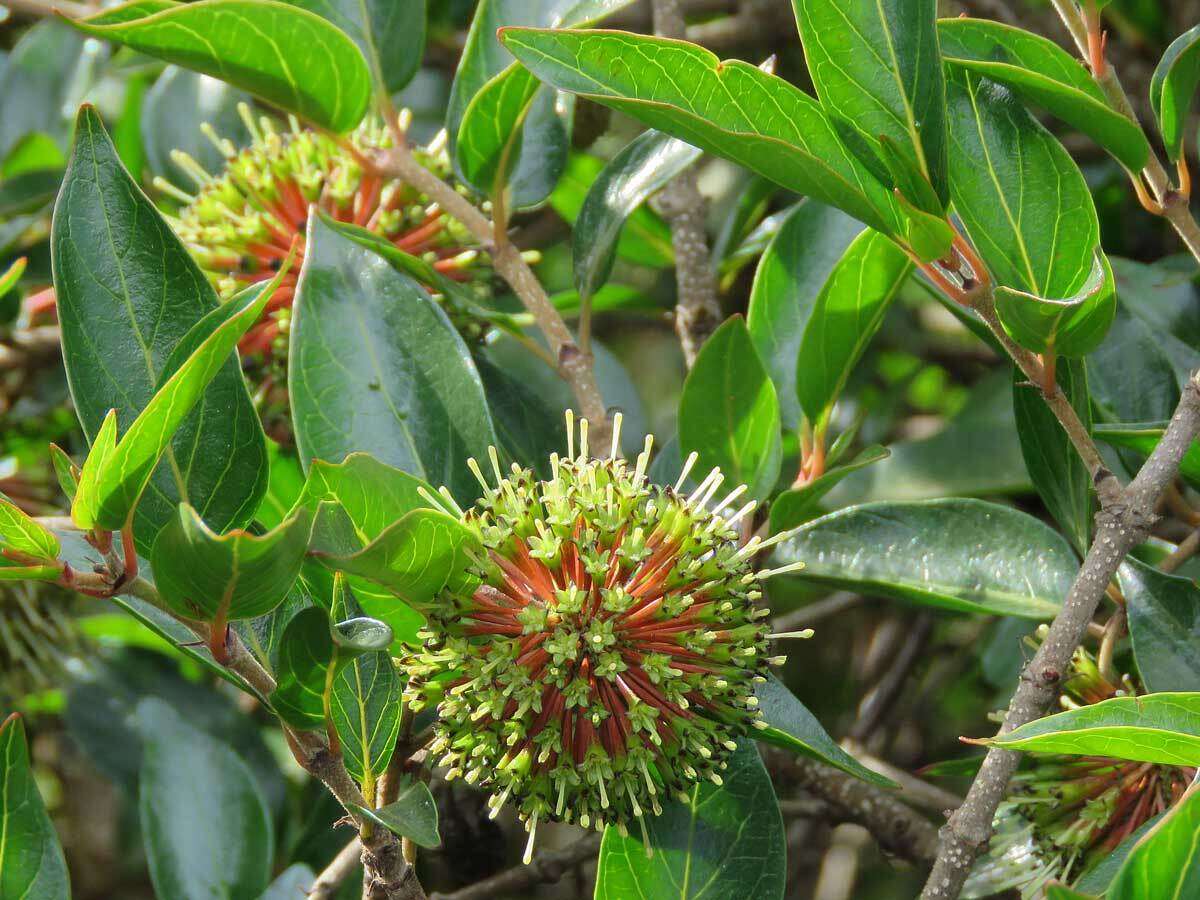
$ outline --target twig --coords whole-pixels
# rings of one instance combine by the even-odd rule
[[[601,835],[593,833],[562,849],[539,854],[529,864],[511,868],[491,877],[449,894],[434,894],[429,900],[493,900],[497,897],[506,895],[521,896],[536,884],[557,882],[571,868],[595,856],[601,843]]]
[[[1200,547],[1200,528],[1191,532],[1177,547],[1174,551],[1159,563],[1159,569],[1164,572],[1173,573],[1188,560],[1194,556]]]
[[[933,619],[927,612],[917,617],[916,622],[908,631],[903,645],[889,667],[880,677],[871,691],[863,700],[856,720],[848,736],[854,741],[865,742],[875,732],[890,709],[922,652],[932,631]]]
[[[705,229],[705,202],[698,188],[695,170],[690,166],[666,185],[658,195],[656,206],[669,223],[675,258],[677,293],[675,312],[675,328],[679,338],[687,367],[691,368],[702,344],[721,322],[721,311],[717,296],[717,282],[711,262]],[[685,24],[678,0],[652,0],[654,30],[657,35],[670,38],[684,38]]]
[[[933,860],[937,847],[937,831],[933,824],[889,793],[832,767],[814,760],[773,751],[770,756],[770,768],[790,778],[806,791],[827,803],[838,820],[862,825],[869,831],[883,850],[914,863],[926,864]]]
[[[382,173],[405,181],[432,199],[462,224],[479,240],[490,247],[493,265],[530,312],[549,343],[560,374],[573,390],[583,416],[589,419],[596,447],[607,447],[611,432],[606,409],[595,375],[592,356],[581,349],[561,316],[549,299],[542,285],[522,257],[520,250],[503,234],[495,234],[493,222],[451,186],[421,164],[407,147],[393,147],[373,157],[373,162]]]
[[[359,838],[355,837],[346,845],[320,874],[309,890],[306,900],[331,900],[335,895],[342,882],[351,875],[360,864],[362,846]]]
[[[1060,681],[1116,571],[1129,551],[1147,536],[1155,519],[1155,506],[1175,479],[1182,458],[1200,429],[1200,385],[1197,373],[1186,383],[1179,405],[1161,440],[1120,499],[1098,512],[1096,537],[1045,639],[1022,675],[999,733],[1003,734],[1042,716],[1058,693]],[[977,853],[985,846],[991,834],[992,820],[1020,758],[1016,751],[990,749],[962,805],[953,813],[941,832],[937,858],[922,895],[923,900],[952,900],[958,896]]]
[[[832,616],[845,612],[863,603],[865,599],[862,595],[847,591],[837,591],[818,601],[775,617],[772,621],[772,632],[786,632],[800,630]]]
[[[907,771],[869,753],[859,744],[851,739],[844,739],[840,745],[865,767],[894,781],[899,785],[899,796],[911,805],[920,807],[934,812],[943,813],[960,805],[962,801],[962,797],[919,778]]]

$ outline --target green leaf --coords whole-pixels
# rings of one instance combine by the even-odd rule
[[[1200,591],[1193,580],[1161,572],[1129,557],[1120,570],[1120,583],[1124,594],[1134,655],[1143,682],[1149,691],[1200,691]]]
[[[1053,617],[1071,586],[1079,564],[1065,540],[1045,524],[1016,509],[976,500],[947,499],[921,502],[880,502],[847,508],[807,523],[792,537],[778,545],[773,558],[778,565],[804,561],[807,567],[791,575],[805,581],[867,593],[878,593],[909,602],[960,611],[1043,619]]]
[[[270,696],[271,706],[286,723],[302,730],[311,730],[323,727],[325,723],[325,702],[329,667],[334,664],[335,647],[332,639],[328,612],[319,607],[309,607],[300,611],[290,620],[285,628],[280,642],[276,689]]]
[[[211,900],[214,896],[234,900],[257,900],[268,884],[275,847],[269,810],[260,788],[245,763],[230,747],[189,724],[163,700],[148,697],[137,706],[143,746],[143,758],[139,781],[140,821],[151,877],[157,896],[191,900]]]
[[[344,761],[349,772],[360,784],[373,785],[385,769],[395,747],[400,724],[402,685],[387,651],[360,655],[342,669],[334,681],[330,707],[331,717],[342,747]],[[385,647],[392,641],[389,628]]]
[[[476,355],[475,361],[484,385],[501,452],[546,480],[552,478],[550,456],[566,446],[566,432],[562,410],[552,404],[551,400],[515,373],[493,364],[486,352]]]
[[[202,0],[192,3],[155,3],[146,11],[139,0],[86,19],[70,20],[74,26],[91,35],[128,46],[137,51],[215,77],[316,124],[337,132],[347,132],[360,122],[370,101],[371,83],[365,58],[351,39],[320,16],[276,0]]]
[[[317,458],[339,463],[349,452],[366,451],[380,460],[435,484],[446,484],[460,502],[473,502],[480,488],[464,462],[468,456],[482,458],[495,439],[481,382],[464,342],[441,309],[415,280],[392,267],[385,259],[331,228],[323,219],[311,219],[305,259],[297,291],[290,338],[289,388],[298,452],[304,466]]]
[[[878,444],[866,448],[847,464],[831,468],[806,485],[785,491],[775,498],[770,508],[770,529],[773,534],[795,527],[815,517],[820,511],[819,504],[822,498],[844,478],[865,467],[888,458],[890,451]]]
[[[794,208],[762,253],[752,286],[747,317],[749,331],[776,387],[783,425],[790,430],[799,427],[801,412],[796,394],[797,366],[801,342],[819,295],[852,242],[864,230],[862,225],[839,210],[807,199]]]
[[[123,169],[95,111],[86,106],[79,115],[72,158],[56,208],[52,233],[54,275],[66,370],[74,404],[85,433],[96,443],[102,422],[113,408],[122,424],[132,424],[152,398],[175,348],[194,325],[218,306],[217,295],[178,239]],[[215,376],[197,408],[181,423],[165,459],[154,473],[149,490],[138,506],[136,529],[140,547],[148,549],[158,531],[184,499],[190,501],[217,531],[248,522],[266,485],[265,438],[236,359],[229,359]]]
[[[780,468],[781,444],[779,408],[774,386],[760,360],[742,316],[734,316],[714,332],[704,344],[685,382],[679,405],[679,440],[682,452],[697,451],[701,477],[714,467],[720,467],[729,487],[747,484],[751,498],[764,499],[774,487]]]
[[[968,18],[946,18],[938,21],[937,27],[943,59],[950,66],[983,76],[1010,89],[1025,101],[1041,107],[1094,140],[1130,170],[1138,171],[1146,164],[1151,148],[1140,126],[1111,107],[1098,84],[1078,60],[1049,39],[1019,28],[992,21]]]
[[[901,233],[903,219],[890,192],[845,147],[819,104],[792,84],[740,60],[720,61],[706,49],[677,41],[616,32],[504,28],[499,35],[503,44],[542,81],[626,113],[643,123],[752,170],[785,187],[837,207],[881,231],[892,235]]]
[[[932,0],[792,0],[807,62],[816,91],[844,142],[869,165],[878,159],[880,138],[886,135],[933,187],[944,208],[948,201],[945,90],[936,27],[937,3]]]
[[[78,494],[72,506],[72,517],[81,528],[120,529],[132,521],[133,512],[157,465],[183,421],[234,351],[238,340],[260,316],[273,291],[273,286],[253,292],[246,292],[213,313],[224,320],[197,345],[184,362],[157,390],[129,428],[110,451],[106,449],[98,456],[90,454],[82,469]],[[186,334],[180,344],[191,343]],[[206,324],[203,320],[196,327],[204,330]]]
[[[1098,424],[1093,427],[1093,435],[1108,444],[1133,450],[1146,458],[1150,455],[1161,439],[1166,427],[1166,421],[1155,423],[1130,423]],[[1200,442],[1192,441],[1180,462],[1180,476],[1194,487],[1200,487]]]
[[[643,205],[636,208],[626,220],[617,241],[616,252],[619,257],[632,263],[663,269],[673,264],[674,256],[670,229],[660,216],[647,206]],[[571,153],[565,169],[549,199],[550,206],[573,227],[576,223],[592,185],[606,166],[606,161],[584,153]]]
[[[0,216],[6,219],[28,213],[34,213],[44,209],[54,200],[62,181],[63,172],[60,168],[35,170],[4,179],[0,184]]]
[[[1200,766],[1200,693],[1155,693],[1141,696],[1119,697],[1038,719],[986,743],[1010,749],[1046,753],[1104,756],[1133,761],[1183,766]]]
[[[73,501],[77,489],[78,481],[77,476],[78,470],[70,456],[56,444],[51,443],[49,449],[52,463],[58,483],[68,501]]]
[[[35,519],[24,512],[5,496],[0,493],[0,548],[12,550],[43,560],[57,560],[61,546],[56,536]],[[6,565],[5,560],[0,560],[0,565]]]
[[[827,417],[867,345],[876,333],[891,301],[911,269],[911,262],[905,253],[883,235],[868,231],[856,238],[833,269],[816,300],[799,348],[796,369],[796,390],[802,410],[811,422],[821,422]]]
[[[865,767],[836,743],[813,715],[775,675],[769,675],[766,682],[756,686],[755,692],[764,721],[768,727],[753,734],[756,739],[831,765],[862,780],[885,787],[896,787],[891,780]]]
[[[1188,30],[1175,39],[1164,54],[1153,74],[1150,89],[1150,99],[1169,158],[1173,162],[1177,161],[1183,154],[1188,113],[1200,81],[1200,24]]]
[[[0,137],[0,159],[6,162],[6,175],[16,175],[10,168],[14,153],[35,133],[53,146],[62,145],[69,137],[70,116],[82,98],[79,93],[90,85],[93,68],[103,55],[99,48],[88,48],[83,38],[62,21],[51,19],[34,24],[23,33],[12,47],[0,78],[0,119],[4,124]]]
[[[663,804],[663,815],[644,817],[653,856],[648,856],[637,832],[623,838],[615,827],[606,827],[597,866],[595,900],[626,900],[631,897],[651,897],[655,900],[707,898],[715,900],[750,898],[757,900],[782,900],[786,879],[786,843],[782,820],[772,785],[753,742],[744,739],[730,758],[721,788],[707,783],[691,788],[686,803],[672,798]]]
[[[1200,894],[1200,845],[1197,840],[1200,829],[1200,787],[1193,784],[1176,804],[1133,847],[1105,895],[1110,900],[1138,900],[1151,897],[1175,898],[1179,900]]]
[[[390,589],[403,601],[417,608],[429,605],[443,588],[461,582],[472,555],[482,552],[478,537],[455,518],[440,510],[419,509],[406,514],[387,528],[374,540],[358,552],[343,554],[319,549],[313,554],[329,568],[367,579]]]
[[[1161,813],[1146,821],[1127,837],[1112,851],[1086,872],[1076,883],[1077,889],[1092,894],[1104,894],[1136,844],[1157,822],[1162,817]]]
[[[293,5],[301,7],[327,19],[352,38],[366,59],[377,83],[389,94],[397,93],[408,84],[419,69],[424,53],[426,34],[427,0],[315,0],[287,0]]]
[[[1014,370],[1013,404],[1022,455],[1034,486],[1049,511],[1078,552],[1083,556],[1090,543],[1093,511],[1091,477],[1055,415],[1046,404],[1040,388],[1025,381],[1020,373]],[[1091,431],[1091,408],[1088,392],[1087,372],[1083,360],[1060,360],[1057,366],[1056,381],[1086,429]]]
[[[0,833],[5,838],[0,841],[0,896],[7,898],[36,898],[40,900],[70,900],[70,883],[64,855],[56,833],[39,793],[31,768],[23,720],[14,712],[0,726]]]
[[[436,803],[425,783],[407,774],[401,777],[396,801],[380,809],[357,808],[360,813],[398,836],[408,838],[419,846],[432,849],[442,845],[438,829],[438,816]]]
[[[1038,353],[1050,352],[1065,357],[1082,357],[1099,347],[1112,323],[1116,308],[1113,278],[1106,259],[1097,253],[1090,278],[1074,296],[1062,299],[1043,297],[1027,292],[1002,286],[995,288],[996,312],[1009,335],[1019,344]]]
[[[1092,895],[1084,894],[1064,885],[1056,883],[1046,885],[1046,900],[1096,900]]]
[[[186,190],[194,190],[194,180],[171,158],[174,151],[181,150],[197,161],[206,171],[215,172],[225,167],[226,160],[222,152],[197,126],[197,121],[206,122],[223,138],[240,148],[249,142],[249,135],[237,111],[237,104],[252,100],[249,95],[211,77],[170,65],[147,91],[141,117],[141,129],[149,168],[156,175],[166,178],[177,186]]]
[[[298,897],[304,896],[313,885],[316,880],[317,876],[307,864],[297,863],[290,866],[275,879],[258,900],[294,900]]]
[[[339,660],[346,660],[366,654],[379,652],[387,649],[393,641],[392,629],[384,622],[364,616],[347,578],[344,573],[338,572],[334,574],[331,614],[334,621],[330,632]]]
[[[1094,346],[1113,318],[1113,291],[1086,287],[1094,282],[1099,248],[1099,226],[1091,195],[1081,172],[1064,148],[1020,103],[1008,89],[968,72],[952,70],[948,85],[951,136],[950,183],[954,205],[973,243],[985,262],[996,285],[1040,298],[1072,298],[1091,295],[1060,327],[1062,342],[1069,330],[1072,342]],[[1029,340],[1023,320],[1003,320],[1016,341]]]
[[[302,507],[272,531],[260,535],[238,530],[219,535],[206,526],[194,509],[181,503],[177,517],[167,524],[156,539],[152,554],[152,564],[156,584],[164,601],[176,612],[188,618],[224,624],[230,621],[265,615],[281,603],[295,582],[305,555],[312,526],[312,514]]]
[[[575,287],[581,297],[590,298],[608,280],[615,259],[617,244],[625,221],[652,195],[701,156],[700,151],[686,143],[651,130],[640,135],[618,152],[599,174],[589,190],[573,228],[572,247]]]

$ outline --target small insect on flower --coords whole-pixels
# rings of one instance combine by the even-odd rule
[[[760,605],[762,578],[798,567],[756,572],[754,557],[791,533],[741,544],[739,526],[754,512],[754,501],[736,507],[743,485],[713,504],[724,479],[714,468],[690,494],[681,490],[698,457],[690,455],[674,487],[657,487],[646,480],[652,437],[632,466],[617,456],[621,417],[616,415],[609,459],[589,457],[587,420],[580,421],[578,447],[570,411],[568,454],[551,456],[552,478],[543,482],[516,465],[505,475],[492,448],[490,481],[472,459],[470,464],[485,491],[479,503],[462,517],[480,538],[487,556],[477,560],[473,590],[444,592],[429,619],[423,650],[409,667],[408,703],[439,702],[431,758],[454,776],[490,789],[493,818],[512,799],[530,834],[525,856],[528,863],[539,820],[552,819],[593,827],[639,825],[650,852],[644,816],[661,813],[662,798],[682,794],[704,779],[719,785],[737,736],[763,724],[754,689],[772,662],[767,610]]]
[[[1053,881],[1074,884],[1148,821],[1179,801],[1197,771],[1193,768],[1143,763],[1108,757],[1032,754],[1014,778],[1011,794],[1002,802],[993,822],[995,831],[986,855],[978,861],[963,891],[964,898],[991,896],[1002,891],[1018,890],[1024,898],[1041,897],[1046,885]],[[1079,708],[1118,696],[1142,693],[1131,675],[1104,674],[1089,651],[1078,648],[1067,673],[1060,702],[1066,708]]]
[[[489,257],[477,247],[468,230],[410,184],[381,177],[366,165],[366,155],[391,145],[393,137],[380,119],[367,118],[343,145],[327,134],[301,127],[293,117],[286,127],[267,116],[255,117],[246,103],[237,107],[252,141],[242,150],[205,123],[201,128],[227,160],[223,172],[210,173],[188,154],[176,150],[171,158],[195,183],[195,193],[186,192],[160,177],[155,186],[182,205],[170,223],[225,299],[247,286],[272,280],[297,236],[303,239],[313,207],[338,221],[361,227],[390,241],[396,248],[427,263],[436,272],[481,298],[490,291],[492,272]],[[244,360],[251,360],[262,370],[250,379],[266,404],[284,388],[288,333],[303,253],[283,280],[264,310],[263,318],[249,330],[238,345]],[[413,148],[415,157],[441,179],[452,175],[442,135],[426,148]],[[458,330],[469,340],[481,337],[487,324],[457,303],[443,303]],[[399,118],[399,127],[406,130],[412,115],[404,110]],[[436,284],[426,284],[429,290],[440,297]]]

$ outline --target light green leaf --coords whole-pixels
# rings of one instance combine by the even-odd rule
[[[1169,158],[1173,162],[1179,159],[1183,152],[1187,119],[1200,79],[1200,25],[1196,25],[1175,39],[1164,54],[1153,74],[1150,89],[1151,102]]]
[[[1108,900],[1141,900],[1152,897],[1179,900],[1200,895],[1200,844],[1197,837],[1200,833],[1200,786],[1193,784],[1176,804],[1133,847],[1105,895]]]
[[[857,237],[833,269],[816,300],[799,348],[796,369],[796,390],[802,410],[812,423],[824,421],[867,345],[874,336],[891,301],[911,269],[911,262],[905,253],[881,234],[868,231]]]
[[[758,356],[743,319],[735,315],[714,332],[702,347],[684,385],[679,408],[679,442],[683,453],[697,452],[701,478],[713,467],[720,467],[729,487],[747,484],[750,496],[762,500],[773,490],[780,468],[781,444],[779,408],[774,387]]]
[[[844,478],[863,468],[888,458],[890,451],[879,445],[873,445],[864,449],[851,462],[827,469],[824,473],[804,486],[784,491],[772,501],[770,512],[770,527],[772,534],[793,528],[809,520],[819,513],[819,501]]]
[[[39,793],[31,768],[23,721],[15,712],[0,724],[0,834],[4,839],[0,841],[0,897],[45,900],[70,900],[70,883],[64,855],[56,833]]]
[[[643,123],[748,168],[792,190],[836,206],[886,234],[901,234],[903,219],[890,192],[845,147],[819,104],[792,84],[740,60],[721,61],[706,49],[677,41],[616,32],[504,28],[500,41],[541,80],[631,115]]]
[[[265,615],[281,603],[292,587],[300,571],[312,526],[312,513],[302,507],[274,529],[262,535],[236,530],[220,535],[213,532],[190,506],[181,504],[176,518],[167,524],[156,539],[152,554],[152,564],[156,584],[163,599],[174,611],[188,618],[219,623]]]
[[[817,93],[845,143],[869,165],[878,164],[880,136],[890,138],[934,190],[943,207],[948,203],[945,91],[936,27],[937,3],[932,0],[792,0],[808,66]]]
[[[1119,697],[1038,719],[986,743],[1010,749],[1046,753],[1105,756],[1134,761],[1183,766],[1200,766],[1200,693],[1155,693],[1141,696]]]
[[[796,394],[797,364],[801,342],[819,295],[852,242],[864,230],[862,225],[838,209],[807,199],[791,211],[762,253],[752,286],[747,317],[747,327],[776,387],[783,425],[794,430],[799,426],[801,411]]]
[[[438,816],[436,804],[426,784],[406,774],[401,777],[396,801],[380,809],[357,808],[360,813],[398,836],[408,838],[419,846],[432,849],[442,845],[438,829]]]
[[[1104,256],[1097,253],[1090,277],[1074,296],[1061,299],[1038,296],[1028,292],[998,285],[994,293],[997,313],[1008,334],[1022,346],[1039,353],[1048,352],[1071,358],[1081,357],[1095,350],[1103,340],[1112,323],[1116,307],[1112,273]]]
[[[865,767],[836,743],[812,714],[776,676],[770,675],[765,683],[756,686],[755,692],[764,721],[768,727],[752,733],[756,739],[831,765],[865,781],[885,787],[896,787],[891,780]]]
[[[23,511],[4,495],[0,493],[0,548],[7,549],[43,560],[57,560],[61,548],[58,539],[51,531]],[[4,565],[6,561],[0,560],[0,566]]]
[[[1093,432],[1096,437],[1112,446],[1128,448],[1146,457],[1151,454],[1165,432],[1167,422],[1153,422],[1151,423],[1098,423],[1093,428]],[[1180,462],[1179,475],[1194,487],[1200,488],[1200,441],[1192,441]]]
[[[581,297],[592,297],[608,279],[614,262],[619,238],[626,220],[654,193],[685,169],[701,155],[699,150],[686,143],[652,130],[642,134],[617,153],[598,175],[588,192],[573,228],[572,247],[575,287]]]
[[[318,15],[277,0],[203,0],[191,3],[152,3],[148,8],[139,0],[89,18],[70,20],[74,26],[91,35],[125,45],[132,49],[218,78],[316,124],[342,133],[359,124],[370,100],[371,78],[363,54],[348,36]]]
[[[1067,541],[1042,522],[1010,507],[965,498],[919,502],[879,502],[850,507],[807,523],[792,537],[778,545],[773,558],[778,565],[803,561],[806,567],[790,576],[806,581],[867,593],[879,593],[909,602],[960,611],[1046,619],[1054,616],[1070,588],[1079,565]]]
[[[649,897],[658,900],[739,900],[782,900],[786,881],[786,844],[782,820],[772,785],[753,742],[742,740],[731,757],[720,788],[707,783],[692,788],[685,801],[667,799],[661,816],[647,815],[644,819],[652,854],[649,858],[637,830],[623,838],[614,826],[606,827],[597,866],[595,900],[627,900],[632,897]]]
[[[1060,119],[1093,139],[1130,170],[1138,171],[1146,164],[1150,151],[1149,142],[1139,125],[1110,106],[1102,90],[1078,59],[1047,38],[1019,28],[992,21],[959,17],[938,20],[937,27],[943,58],[950,66],[970,71],[1009,88],[1024,100],[1047,110]]]

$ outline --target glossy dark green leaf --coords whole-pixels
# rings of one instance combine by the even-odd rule
[[[270,697],[271,705],[283,720],[294,727],[306,730],[321,728],[325,724],[326,694],[329,669],[334,661],[335,646],[331,636],[329,614],[320,607],[309,607],[298,612],[290,621],[284,630],[280,643],[278,668],[276,673],[277,687]]]
[[[219,535],[208,528],[190,506],[181,503],[177,517],[166,524],[156,539],[151,557],[156,584],[164,601],[178,613],[192,619],[222,623],[265,615],[282,602],[296,580],[307,549],[313,514],[303,507],[274,529],[261,535],[235,530]]]
[[[1132,849],[1149,830],[1157,823],[1162,814],[1150,818],[1119,844],[1115,849],[1082,875],[1076,884],[1077,889],[1085,893],[1085,900],[1090,900],[1090,894],[1104,894]],[[1068,897],[1063,900],[1075,900]]]
[[[1193,784],[1176,804],[1133,847],[1105,895],[1108,900],[1139,900],[1152,897],[1181,899],[1200,895],[1200,843],[1196,840],[1200,829],[1200,788]]]
[[[1200,763],[1200,693],[1156,693],[1139,696],[1118,697],[1036,720],[988,742],[1005,748],[1046,753],[1105,756],[1128,760],[1169,765],[1196,766]]]
[[[1014,376],[1013,403],[1017,432],[1030,478],[1048,510],[1081,556],[1090,544],[1093,511],[1091,477],[1055,415],[1048,407],[1039,388],[1029,384],[1018,371]],[[1058,384],[1087,429],[1091,429],[1091,407],[1088,392],[1087,373],[1083,360],[1063,360],[1058,362],[1056,374]]]
[[[1163,573],[1129,557],[1120,571],[1120,581],[1125,598],[1131,639],[1135,658],[1146,689],[1150,691],[1200,691],[1200,589],[1193,580]]]
[[[1038,353],[1050,352],[1065,357],[1081,357],[1095,350],[1103,340],[1115,314],[1115,300],[1112,274],[1104,257],[1097,253],[1090,277],[1074,296],[1064,298],[1041,297],[1031,293],[1002,286],[997,287],[994,292],[997,313],[1008,334],[1021,345]]]
[[[684,385],[679,408],[679,442],[684,454],[696,451],[701,478],[712,467],[720,467],[728,486],[748,485],[749,496],[762,500],[774,487],[780,468],[781,444],[779,408],[774,386],[760,360],[744,321],[739,315],[722,324],[703,345]]]
[[[550,456],[566,446],[565,421],[561,410],[552,405],[545,396],[519,377],[492,363],[486,354],[478,354],[475,361],[485,389],[501,452],[523,467],[529,467],[541,477],[551,478]]]
[[[31,768],[23,720],[14,712],[0,726],[0,837],[0,897],[45,900],[70,900],[70,884],[66,863],[59,840],[39,793]]]
[[[1027,102],[1041,107],[1093,139],[1127,168],[1137,172],[1144,166],[1150,152],[1149,144],[1139,125],[1110,106],[1102,90],[1080,61],[1051,40],[1023,29],[988,20],[967,18],[947,18],[938,21],[938,35],[944,60],[951,66],[971,71],[1006,86]]]
[[[777,677],[770,675],[765,683],[756,686],[755,692],[766,728],[752,733],[756,739],[831,765],[865,781],[886,787],[895,787],[891,780],[866,768],[838,745],[829,735],[813,715]]]
[[[775,385],[784,426],[792,430],[799,426],[801,411],[796,394],[797,364],[801,342],[818,297],[847,249],[864,228],[861,224],[835,208],[810,200],[798,205],[787,217],[762,254],[752,286],[746,325]]]
[[[65,145],[69,137],[71,116],[82,97],[78,94],[80,83],[90,81],[88,74],[97,61],[99,48],[86,48],[84,38],[62,21],[51,19],[33,24],[12,47],[0,78],[0,121],[4,122],[0,135],[0,160],[8,161],[11,154],[32,134],[42,134],[52,145]]]
[[[778,545],[773,558],[779,565],[803,561],[805,568],[791,575],[805,581],[869,593],[879,593],[909,602],[960,611],[1048,619],[1057,612],[1072,583],[1079,565],[1068,543],[1045,523],[1009,507],[964,498],[919,502],[870,503],[835,512],[804,525],[796,535]]]
[[[1188,114],[1200,81],[1200,24],[1175,39],[1164,54],[1154,72],[1150,87],[1150,99],[1169,158],[1174,162],[1182,155]]]
[[[708,783],[691,788],[686,803],[674,798],[663,803],[663,815],[644,817],[653,855],[649,857],[636,828],[625,838],[612,825],[606,829],[597,866],[595,900],[626,900],[632,896],[651,897],[655,900],[744,900],[782,900],[786,879],[786,842],[777,800],[754,743],[743,739],[731,757],[720,788]]]
[[[888,235],[902,233],[902,219],[892,195],[845,147],[818,103],[793,85],[740,60],[722,61],[705,49],[687,43],[624,33],[506,28],[500,35],[505,46],[542,81],[625,112],[646,124],[755,171],[785,187],[840,208]],[[739,103],[729,103],[729,96],[739,97]]]
[[[421,847],[436,848],[442,844],[438,828],[438,816],[436,803],[425,783],[406,774],[400,778],[399,790],[396,801],[380,809],[357,808],[360,813],[398,836],[408,838]]]
[[[74,26],[89,34],[215,77],[326,128],[344,133],[359,124],[370,100],[371,83],[366,61],[351,38],[319,16],[277,0],[203,0],[193,3],[156,3],[147,11],[138,0],[86,19],[71,20]]]
[[[831,272],[816,299],[799,347],[796,368],[796,391],[802,410],[811,422],[820,422],[826,418],[867,345],[874,336],[891,301],[912,268],[908,256],[884,236],[875,232],[866,232],[855,239]]]
[[[599,174],[589,190],[573,229],[572,245],[575,287],[581,297],[591,297],[608,280],[615,258],[618,240],[625,220],[650,197],[702,155],[699,150],[684,142],[655,131],[647,131],[618,152]]]
[[[388,652],[375,652],[361,655],[345,666],[335,678],[331,697],[330,714],[341,745],[346,768],[354,778],[365,785],[374,785],[385,769],[395,747],[400,724],[402,685]]]
[[[792,0],[808,65],[817,93],[846,144],[867,159],[877,158],[880,136],[890,138],[935,191],[943,207],[948,203],[945,90],[936,29],[936,0]]]
[[[347,555],[319,551],[314,555],[331,569],[370,580],[389,589],[404,602],[417,608],[428,605],[445,586],[460,583],[473,553],[479,552],[479,539],[455,518],[440,510],[418,509],[400,518],[362,549]]]
[[[103,428],[96,441],[97,452],[90,453],[82,468],[78,491],[72,506],[72,517],[81,528],[99,527],[115,531],[132,522],[134,512],[159,462],[170,447],[177,431],[215,377],[224,369],[241,336],[257,321],[274,289],[270,287],[244,293],[208,315],[185,335],[163,369],[166,376],[124,434],[111,445],[101,443]],[[189,353],[175,371],[169,372],[180,348]],[[184,492],[182,473],[175,472],[178,487]],[[265,472],[257,472],[256,481],[265,482]]]
[[[377,81],[390,94],[400,91],[410,82],[420,66],[424,52],[426,33],[427,0],[304,0],[286,0],[292,4],[306,9],[327,19],[352,38],[366,59]]]
[[[228,746],[196,728],[162,700],[152,697],[141,702],[137,710],[144,750],[139,789],[140,820],[151,877],[157,896],[193,900],[221,897],[230,900],[257,900],[269,882],[275,841],[269,811],[256,781],[243,760]]]
[[[0,184],[0,218],[6,219],[16,216],[39,211],[45,208],[54,200],[61,184],[63,172],[60,168],[31,171],[5,179]]]
[[[303,897],[316,881],[316,875],[308,865],[301,863],[297,863],[292,865],[273,880],[258,900],[294,900],[298,897]]]
[[[224,154],[203,134],[197,122],[207,122],[221,138],[231,141],[236,148],[249,142],[249,135],[237,111],[237,103],[250,101],[250,96],[213,77],[170,65],[147,92],[142,110],[141,126],[148,166],[154,174],[165,178],[185,190],[193,190],[194,182],[172,158],[173,151],[180,150],[192,157],[208,172],[218,172],[226,163]]]
[[[309,238],[294,309],[289,356],[289,390],[299,456],[306,467],[314,458],[339,463],[351,452],[362,451],[436,485],[445,484],[462,503],[474,500],[479,486],[465,464],[466,457],[482,458],[495,438],[480,380],[466,347],[445,314],[418,283],[380,257],[315,218],[309,224]]]
[[[617,256],[632,263],[660,268],[672,265],[674,258],[670,228],[649,206],[641,205],[628,216],[620,233],[616,247]],[[605,167],[605,161],[584,153],[571,153],[565,169],[549,199],[550,206],[568,223],[575,224],[592,185]]]
[[[66,368],[75,407],[85,432],[93,441],[109,409],[116,409],[123,428],[131,425],[149,402],[173,351],[190,328],[219,305],[214,291],[178,239],[126,174],[94,111],[87,107],[79,117],[73,159],[57,204],[52,234],[55,278]],[[170,458],[158,467],[138,508],[136,527],[140,545],[147,550],[159,528],[172,516],[181,500],[190,500],[215,530],[248,522],[266,484],[265,438],[236,359],[229,359],[213,380],[198,408],[182,423],[169,449]]]
[[[1093,275],[1099,250],[1099,226],[1092,198],[1081,172],[1064,148],[1022,105],[1009,89],[968,72],[953,69],[948,84],[951,145],[950,185],[955,208],[997,286],[1052,300],[1082,296]],[[1059,332],[1094,337],[1097,331],[1102,335],[1112,318],[1115,298],[1111,289],[1100,289],[1056,323]],[[1008,320],[1001,305],[1002,322],[1017,342],[1026,337],[1018,322]]]
[[[808,484],[785,491],[772,501],[770,512],[770,528],[772,533],[777,533],[800,525],[820,514],[820,500],[844,478],[863,468],[886,459],[890,454],[890,450],[878,445],[873,445],[866,448],[848,463],[830,468]]]

